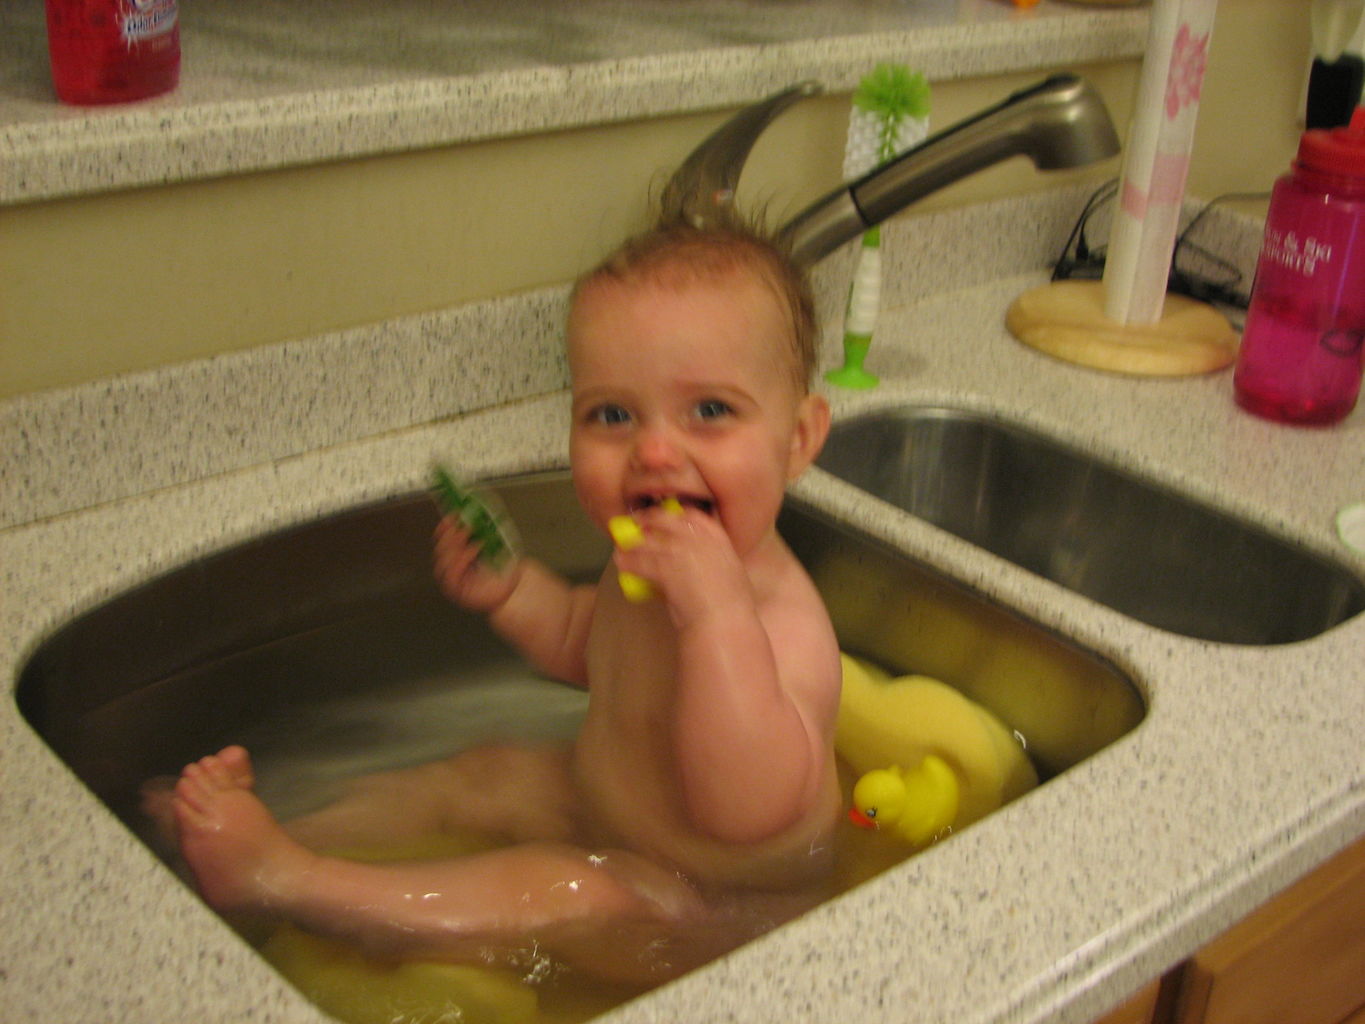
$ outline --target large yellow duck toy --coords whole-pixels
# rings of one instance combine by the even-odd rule
[[[914,675],[891,678],[889,673],[861,659],[843,655],[843,687],[835,738],[836,751],[860,777],[854,786],[851,819],[860,826],[882,830],[913,846],[922,847],[975,821],[1037,785],[1037,774],[1017,739],[993,714],[937,679]]]

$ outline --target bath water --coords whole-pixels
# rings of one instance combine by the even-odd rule
[[[316,701],[277,713],[239,738],[252,752],[258,779],[257,792],[277,816],[286,821],[335,800],[345,783],[359,776],[425,763],[484,742],[570,742],[586,712],[587,693],[536,677],[511,658],[462,667],[459,672],[420,679],[375,691]],[[619,987],[574,975],[531,951],[518,970],[455,967],[443,964],[402,964],[370,959],[340,943],[285,929],[248,935],[271,964],[319,1006],[347,1024],[432,1024],[442,1021],[526,1022],[530,1024],[576,1024],[602,1014],[648,989]],[[840,822],[835,873],[817,896],[825,901],[905,859],[912,851],[895,840]],[[436,839],[429,848],[371,852],[375,859],[460,855],[493,845],[481,836]],[[845,807],[849,803],[853,777],[841,767]]]

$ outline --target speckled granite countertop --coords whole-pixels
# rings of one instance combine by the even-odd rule
[[[1151,711],[1135,732],[966,832],[720,961],[613,1013],[612,1021],[1085,1022],[1365,831],[1363,615],[1308,642],[1267,649],[1198,642],[1146,627],[879,504],[814,469],[797,485],[800,495],[1111,658],[1141,683]],[[0,452],[24,446],[26,458],[0,466],[0,503],[12,516],[0,535],[0,672],[8,689],[36,642],[72,615],[185,560],[265,530],[418,487],[433,452],[457,453],[472,473],[498,473],[563,464],[566,409],[554,324],[563,293],[554,291],[0,405]],[[1008,300],[1042,278],[1039,268],[1078,211],[1081,195],[1070,191],[901,222],[886,231],[893,309],[884,319],[874,358],[885,383],[873,394],[835,396],[836,416],[904,401],[982,408],[1072,442],[1364,568],[1335,543],[1331,519],[1340,505],[1365,498],[1365,408],[1331,430],[1280,429],[1235,410],[1227,374],[1171,381],[1131,379],[1072,368],[1017,345],[1000,326]],[[60,764],[5,700],[0,708],[0,978],[6,1020],[159,1024],[322,1019],[169,874]],[[491,327],[525,337],[519,360],[472,365],[469,337]],[[966,235],[999,241],[969,256],[932,243]],[[449,389],[457,406],[499,405],[458,416],[432,396]],[[390,418],[348,425],[351,413],[372,415],[378,401]],[[825,294],[838,294],[837,260],[824,280]],[[397,387],[405,372],[425,374],[421,387]],[[1258,231],[1230,222],[1243,244]]]
[[[1139,55],[1146,41],[1146,9],[1086,8],[1048,0],[1024,12],[1001,0],[586,0],[552,4],[474,0],[196,0],[182,4],[183,83],[172,94],[141,103],[101,109],[63,107],[51,93],[42,2],[0,4],[0,202],[19,202],[614,121],[739,105],[804,78],[819,78],[830,90],[849,90],[878,59],[906,62],[938,80]]]

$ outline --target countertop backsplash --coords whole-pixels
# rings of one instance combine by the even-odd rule
[[[567,285],[554,287],[61,389],[36,392],[0,401],[0,528],[268,461],[558,390],[567,384],[561,336]],[[884,227],[884,306],[890,308],[1030,269],[1052,265],[1093,186],[1087,184],[893,220]],[[1250,283],[1260,228],[1246,216],[1215,208],[1198,228],[1200,243],[1238,264]],[[814,280],[825,346],[838,344],[853,249],[848,246],[816,267]],[[1192,200],[1189,215],[1203,204]]]

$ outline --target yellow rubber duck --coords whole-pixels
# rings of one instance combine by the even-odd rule
[[[956,690],[933,678],[915,675],[894,678],[873,664],[845,654],[843,658],[843,686],[835,736],[836,750],[859,778],[854,790],[855,809],[875,808],[878,826],[919,845],[944,831],[963,828],[1037,785],[1037,775],[1020,742],[997,717]],[[915,805],[910,820],[926,823],[888,829],[891,820],[903,821],[905,812],[897,807],[900,801]],[[893,767],[911,765],[908,771]]]
[[[929,753],[914,770],[905,771],[898,766],[866,772],[855,784],[850,819],[860,827],[893,831],[898,837],[915,846],[926,846],[946,834],[958,817],[960,791],[957,776],[942,758]]]

